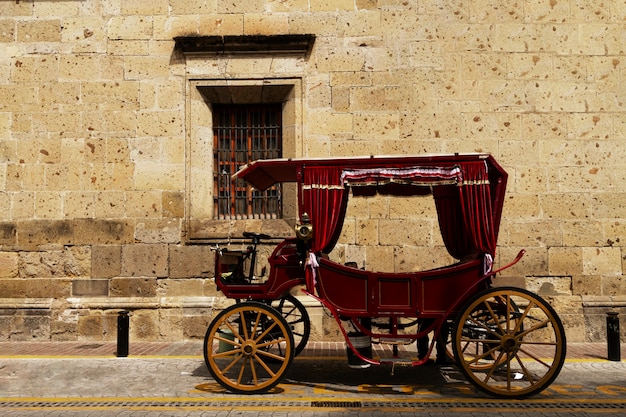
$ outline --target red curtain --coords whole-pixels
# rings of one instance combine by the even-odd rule
[[[463,182],[460,188],[461,198],[461,202],[465,226],[473,238],[476,248],[481,252],[494,256],[496,249],[496,236],[492,208],[491,192],[488,174],[486,165],[483,161],[466,163],[461,166],[463,174]]]
[[[303,177],[301,215],[305,212],[309,214],[313,228],[313,235],[311,251],[316,252],[330,252],[338,240],[343,224],[347,202],[347,190],[341,182],[342,167],[305,167]]]
[[[316,256],[321,252],[329,253],[335,245],[340,235],[346,210],[348,193],[341,180],[342,167],[305,167],[303,174],[303,179],[301,192],[300,217],[306,212],[309,216],[313,230],[313,237],[310,244],[310,251],[307,272],[307,288],[311,293],[316,286],[317,262]]]
[[[490,270],[493,258],[495,255],[497,240],[493,215],[491,191],[486,164],[482,161],[466,162],[461,165],[462,175],[462,182],[457,186],[445,186],[433,187],[433,194],[437,209],[440,228],[444,242],[449,253],[456,259],[461,259],[475,254],[482,253],[487,255],[485,269]]]
[[[445,245],[451,256],[457,259],[463,259],[470,255],[478,252],[471,235],[470,235],[465,227],[461,204],[459,186],[455,185],[453,186],[441,186],[433,187],[433,196],[436,206],[440,231]]]

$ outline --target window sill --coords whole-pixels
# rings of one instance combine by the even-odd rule
[[[294,223],[284,219],[262,220],[214,220],[190,220],[189,223],[187,243],[193,244],[198,243],[209,243],[219,241],[233,241],[243,239],[243,231],[258,232],[270,235],[274,238],[283,239],[295,235],[294,228]]]

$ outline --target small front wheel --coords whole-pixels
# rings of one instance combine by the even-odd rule
[[[225,388],[238,393],[251,394],[265,392],[274,387],[292,363],[294,356],[294,339],[288,324],[277,310],[266,304],[258,302],[244,302],[235,304],[219,313],[208,327],[204,343],[204,356],[208,369],[216,381]]]
[[[509,398],[524,398],[540,392],[549,386],[559,374],[566,357],[566,341],[564,329],[560,319],[552,307],[540,297],[526,290],[515,288],[504,287],[490,289],[473,297],[460,312],[452,334],[454,354],[463,374],[479,389],[496,397]]]
[[[270,301],[271,305],[278,310],[289,325],[294,338],[295,348],[295,356],[299,355],[305,347],[308,341],[310,333],[310,319],[305,307],[297,298],[292,295],[287,295],[286,297],[276,300]]]

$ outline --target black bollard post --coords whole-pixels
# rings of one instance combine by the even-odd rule
[[[116,357],[127,357],[129,352],[129,313],[126,311],[120,311],[118,314],[117,342],[117,348]]]
[[[611,311],[613,312],[607,312],[607,340],[608,360],[613,361],[621,361],[620,344],[620,332],[619,323],[618,312]]]

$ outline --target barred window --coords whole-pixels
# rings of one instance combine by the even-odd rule
[[[254,190],[241,179],[232,182],[231,176],[243,165],[258,159],[280,158],[282,154],[282,103],[264,103],[249,105],[230,105],[214,104],[213,111],[214,153],[214,218],[219,219],[273,219],[282,217],[281,186],[278,184],[262,192]]]

